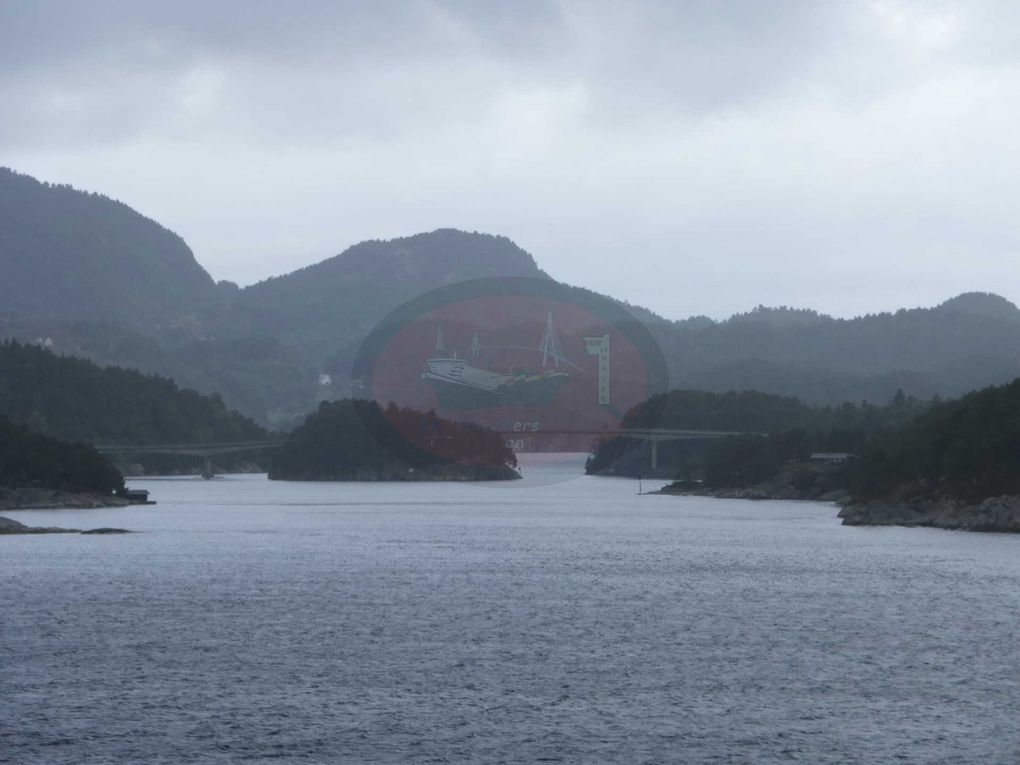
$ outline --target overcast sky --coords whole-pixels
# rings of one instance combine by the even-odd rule
[[[118,198],[182,235],[214,277],[246,284],[324,259],[359,241],[450,227],[509,235],[555,278],[612,294],[677,319],[698,313],[720,317],[761,304],[811,307],[840,316],[937,303],[964,290],[994,291],[1020,301],[1020,2],[762,2],[602,2],[276,1],[72,2],[0,0],[0,165]]]

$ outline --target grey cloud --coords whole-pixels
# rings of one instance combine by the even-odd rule
[[[250,281],[328,256],[361,238],[391,236],[448,225],[505,233],[521,241],[554,276],[615,293],[673,316],[728,313],[762,302],[785,302],[849,312],[937,301],[963,289],[996,289],[1018,300],[1010,280],[1020,238],[1011,203],[1020,191],[1020,156],[1013,136],[1018,118],[1020,7],[1013,3],[889,0],[855,3],[720,1],[619,3],[602,0],[494,3],[454,2],[80,2],[8,0],[0,5],[0,81],[6,110],[0,124],[0,164],[117,196],[182,233],[217,277]]]
[[[361,3],[307,2],[283,5],[265,0],[245,3],[15,2],[6,5],[0,33],[0,79],[14,95],[5,140],[73,140],[78,118],[88,127],[118,121],[125,136],[153,125],[174,125],[165,112],[178,109],[204,77],[223,79],[221,111],[229,114],[230,128],[256,137],[261,130],[277,133],[273,111],[284,115],[297,132],[323,136],[381,130],[382,123],[411,125],[415,120],[470,120],[501,90],[579,86],[588,94],[589,119],[611,123],[641,121],[663,111],[710,109],[760,93],[809,68],[834,33],[836,13],[810,1],[774,4],[701,2],[680,4],[403,2]],[[89,142],[97,131],[86,129]]]

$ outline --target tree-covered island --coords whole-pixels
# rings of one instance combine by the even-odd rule
[[[266,440],[269,432],[248,418],[226,407],[221,397],[179,387],[173,380],[125,368],[98,365],[85,359],[60,355],[35,345],[3,340],[0,344],[0,416],[29,427],[32,431],[63,441],[111,445],[221,443]],[[175,455],[134,454],[112,458],[125,473],[159,474],[196,472],[201,466],[200,458]],[[269,465],[266,456],[250,453],[218,455],[216,467],[220,470],[248,467],[252,462]]]
[[[109,461],[88,445],[65,442],[40,434],[0,416],[0,509],[14,509],[36,507],[90,507],[129,504],[129,502],[114,495],[125,487],[123,476]]]
[[[516,456],[497,433],[475,425],[455,422],[441,418],[432,412],[424,413],[392,406],[385,411],[374,401],[346,399],[334,402],[324,402],[290,436],[286,444],[274,455],[269,479],[317,481],[414,481],[459,480],[463,481],[510,480],[519,478]]]

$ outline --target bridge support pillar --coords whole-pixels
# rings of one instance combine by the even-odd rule
[[[215,477],[213,472],[212,467],[211,457],[207,456],[204,459],[204,463],[203,467],[202,478],[207,479],[211,479]]]
[[[658,464],[658,446],[659,440],[652,438],[651,441],[651,467],[654,472],[657,468]]]

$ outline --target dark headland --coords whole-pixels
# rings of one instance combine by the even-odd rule
[[[737,436],[697,446],[677,446],[672,454],[674,482],[660,491],[664,494],[689,494],[729,498],[831,501],[841,505],[839,516],[845,525],[895,525],[1010,533],[1020,533],[1020,381],[988,387],[955,400],[920,402],[899,394],[886,406],[860,405],[798,409],[787,401],[765,397],[707,399],[678,392],[628,415],[633,423],[648,417],[690,419],[692,407],[712,412],[714,417],[735,417],[724,424],[748,429],[772,419],[768,432]],[[614,439],[598,447],[588,472],[612,474],[640,474],[648,457],[639,451],[627,453]],[[775,418],[789,417],[785,427],[774,427]]]
[[[128,505],[132,502],[118,494],[124,491],[124,479],[120,472],[92,447],[81,443],[70,443],[38,433],[24,425],[13,423],[0,415],[0,510],[44,508],[87,508]]]

